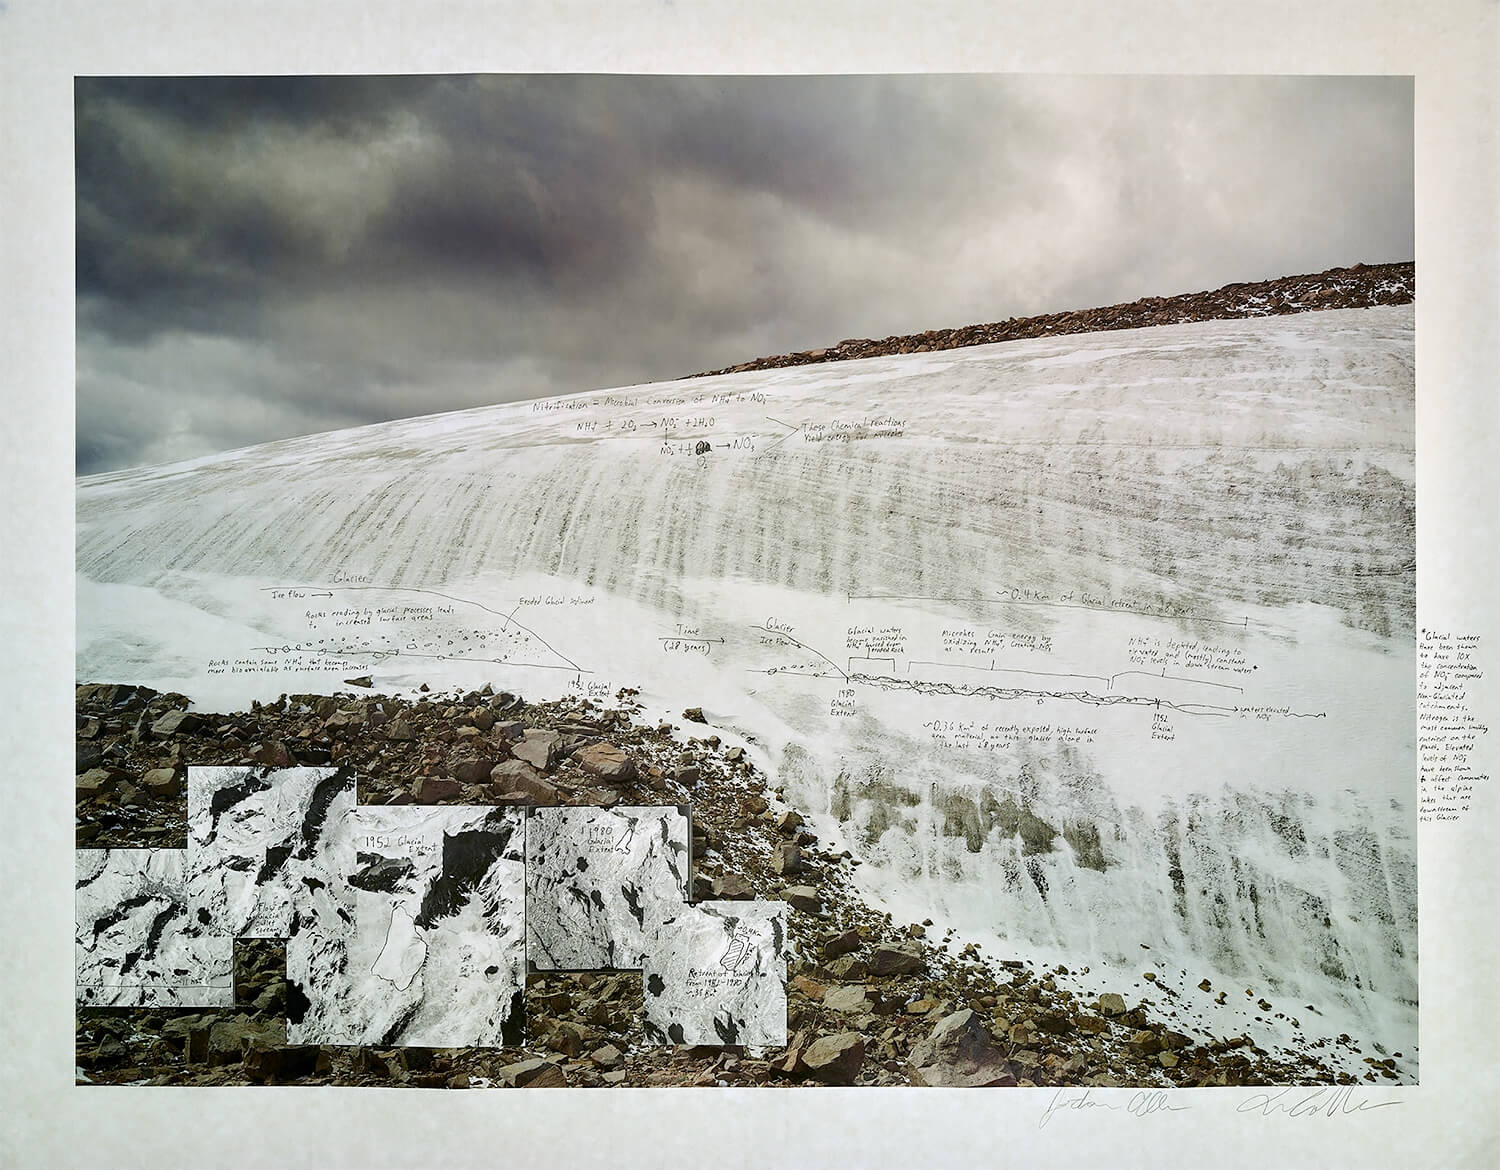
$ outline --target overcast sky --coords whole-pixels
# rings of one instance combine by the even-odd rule
[[[1226,283],[1413,257],[1412,85],[1404,78],[1073,78],[970,76],[694,78],[562,76],[79,79],[76,90],[77,258],[77,468],[83,474],[179,459],[293,435],[536,396],[661,380],[810,346],[1207,289]]]

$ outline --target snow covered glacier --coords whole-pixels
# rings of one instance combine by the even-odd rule
[[[497,406],[295,439],[168,466],[89,477],[77,483],[78,678],[179,689],[210,710],[371,675],[380,689],[489,683],[537,698],[639,687],[648,708],[674,719],[689,704],[756,757],[825,836],[855,852],[865,893],[911,920],[930,916],[999,955],[1068,962],[1222,1032],[1302,1044],[1347,1031],[1415,1063],[1417,982],[1413,308],[1409,305],[1150,328],[694,379]]]

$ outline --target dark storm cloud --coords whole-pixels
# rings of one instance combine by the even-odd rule
[[[79,472],[178,458],[296,433],[545,394],[658,379],[808,345],[1117,301],[1412,253],[1411,86],[1405,79],[889,77],[626,77],[562,76],[79,79],[76,89]]]

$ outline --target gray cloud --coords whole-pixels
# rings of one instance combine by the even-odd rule
[[[559,76],[79,79],[76,88],[79,473],[191,456],[299,433],[527,397],[658,379],[812,345],[1167,294],[1350,263],[1413,256],[1412,85],[1402,78],[1067,78],[999,76],[621,77]]]

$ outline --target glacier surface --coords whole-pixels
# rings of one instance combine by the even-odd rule
[[[670,718],[692,705],[770,774],[823,838],[855,853],[862,893],[910,922],[929,917],[1000,956],[1068,964],[1077,987],[1121,989],[1191,1026],[1301,1047],[1347,1032],[1416,1066],[1414,310],[1401,306],[1140,329],[711,377],[509,404],[304,437],[182,463],[80,479],[77,497],[77,678],[178,689],[209,710],[339,686],[364,673],[381,689],[492,684],[536,699],[638,688],[649,713]]]

